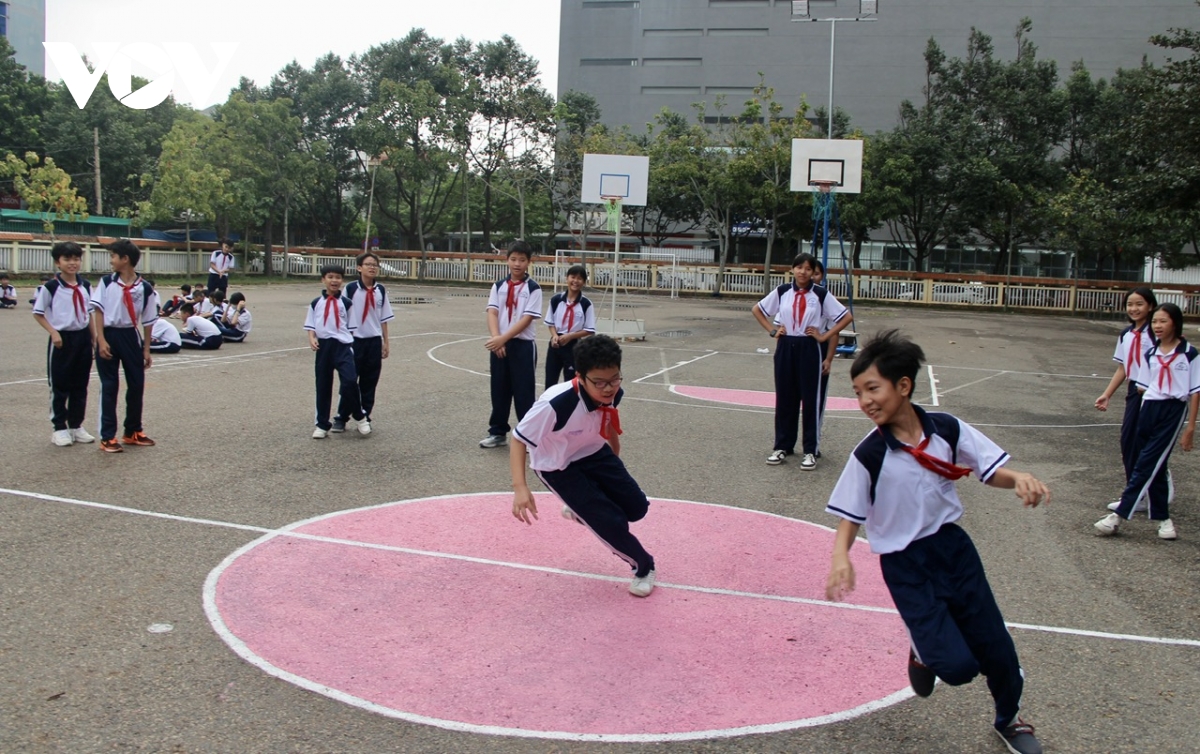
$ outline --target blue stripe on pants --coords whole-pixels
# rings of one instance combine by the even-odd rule
[[[126,408],[124,424],[125,437],[143,430],[142,419],[145,376],[145,365],[141,340],[135,328],[104,327],[103,331],[105,340],[109,345],[112,359],[97,358],[96,363],[101,389],[100,433],[103,440],[112,440],[116,438],[117,428],[117,398],[120,387],[120,372],[123,368],[126,382]]]
[[[359,392],[353,352],[351,345],[332,338],[318,339],[319,347],[315,354],[316,406],[315,426],[328,431],[332,426],[330,416],[334,375],[337,374],[340,384],[340,401],[355,415],[360,415],[359,400]]]
[[[343,400],[339,402],[337,417],[344,421],[352,418],[359,420],[370,417],[375,404],[375,396],[382,369],[382,336],[355,338],[352,344],[359,390],[359,407],[354,407]]]
[[[1125,399],[1124,412],[1120,435],[1120,445],[1126,480],[1128,482],[1138,455],[1137,433],[1138,429],[1138,420],[1142,399],[1142,394],[1131,379]]]
[[[774,370],[776,397],[775,416],[775,449],[794,454],[799,430],[798,424],[803,423],[803,453],[816,454],[818,442],[819,393],[821,381],[822,345],[810,336],[786,336],[779,339],[774,356]]]
[[[1168,473],[1168,460],[1185,423],[1187,415],[1187,402],[1179,400],[1143,400],[1139,411],[1137,436],[1138,454],[1116,512],[1123,518],[1131,519],[1136,501],[1144,494],[1148,494],[1148,515],[1151,520],[1163,521],[1169,519],[1170,486]]]
[[[71,331],[65,330],[59,331],[62,341],[61,348],[54,348],[51,340],[48,345],[48,375],[51,394],[51,420],[55,430],[81,428],[86,411],[87,395],[94,350],[90,329],[86,329]]]

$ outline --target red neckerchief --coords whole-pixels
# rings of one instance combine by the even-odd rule
[[[338,305],[338,298],[333,297],[326,294],[326,301],[323,324],[327,326],[331,307],[332,307],[336,326],[339,331],[341,327],[340,316],[340,308]]]
[[[600,404],[596,403],[596,408],[601,414],[601,425],[599,433],[604,439],[609,440],[614,439],[614,430],[616,437],[623,433],[620,424],[618,409],[610,404]],[[579,377],[577,374],[572,381],[573,385],[577,392],[582,389],[579,383]]]
[[[86,320],[87,312],[87,308],[85,299],[82,291],[82,287],[78,282],[78,277],[76,285],[72,285],[65,282],[60,274],[57,278],[61,284],[72,291],[73,311],[78,311]]]
[[[1142,337],[1144,333],[1144,325],[1143,328],[1135,328],[1133,332],[1134,338],[1127,361],[1131,361],[1134,365],[1140,365],[1143,351],[1142,346]]]
[[[797,335],[803,335],[804,331],[800,328],[804,317],[807,305],[807,292],[811,289],[811,285],[809,288],[797,288],[793,301],[793,313],[796,332]]]
[[[570,334],[574,321],[574,314],[573,309],[578,303],[578,299],[574,302],[564,299],[567,308],[566,313],[565,331]]]
[[[1176,349],[1168,359],[1164,359],[1161,355],[1156,355],[1160,365],[1158,380],[1158,387],[1159,391],[1168,394],[1173,386],[1173,378],[1170,372],[1170,367],[1174,360],[1179,356],[1180,352]],[[1164,375],[1166,379],[1166,391],[1163,391],[1163,387]]]
[[[127,287],[121,282],[120,277],[116,278],[116,282],[121,289],[125,306],[130,317],[131,323],[135,328],[140,324],[137,315],[132,295],[132,291],[136,285],[141,282],[140,275]]]
[[[371,311],[376,306],[375,295],[375,285],[367,286],[359,281],[362,288],[366,293],[366,300],[362,317],[362,321],[364,324]]]
[[[957,480],[970,475],[970,469],[960,467],[931,455],[924,450],[930,443],[930,437],[926,436],[916,448],[906,444],[902,444],[902,449],[912,455],[921,466],[947,479]]]
[[[523,279],[515,285],[510,276],[508,283],[506,302],[506,307],[508,315],[508,320],[510,324],[513,320],[513,314],[518,298],[517,293],[527,280]]]

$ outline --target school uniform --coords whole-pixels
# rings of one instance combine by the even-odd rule
[[[87,280],[77,276],[75,285],[69,284],[58,274],[54,279],[41,286],[33,306],[33,313],[44,317],[59,334],[62,341],[61,347],[55,348],[52,341],[48,341],[47,360],[47,371],[51,402],[50,416],[55,431],[81,428],[86,411],[87,393],[93,361],[93,343],[89,326],[91,287]]]
[[[581,294],[576,301],[570,301],[565,291],[552,296],[543,322],[560,336],[582,331],[594,334],[596,330],[596,311],[590,300]],[[574,358],[573,351],[579,339],[575,339],[564,345],[548,348],[545,372],[545,386],[548,388],[558,382],[560,375],[565,380],[571,380],[575,375]]]
[[[143,357],[142,328],[152,326],[158,318],[158,297],[152,286],[139,275],[130,286],[125,286],[116,274],[102,276],[98,285],[92,289],[91,309],[102,316],[104,337],[111,350],[112,359],[97,358],[96,365],[101,383],[101,401],[100,430],[102,440],[115,440],[117,428],[117,397],[120,387],[120,372],[123,368],[126,381],[126,411],[124,423],[125,437],[143,431],[142,419],[145,366]]]
[[[167,319],[160,317],[153,326],[152,331],[150,350],[155,353],[171,354],[179,352],[182,347],[182,340],[179,330]]]
[[[217,310],[217,306],[210,298],[205,298],[201,303],[199,309],[195,312],[200,316],[206,318],[211,318]]]
[[[243,342],[252,329],[252,316],[248,308],[234,314],[231,313],[231,321],[226,323],[224,313],[220,320],[214,319],[214,323],[220,331],[225,342]]]
[[[162,307],[161,314],[163,317],[171,314],[178,310],[181,307],[185,300],[181,295],[175,295]]]
[[[338,375],[340,386],[340,405],[346,406],[352,416],[358,418],[362,416],[358,398],[359,392],[354,356],[352,348],[353,332],[358,326],[351,318],[352,302],[344,296],[331,297],[324,293],[312,301],[306,314],[304,329],[315,333],[319,347],[315,354],[316,407],[315,426],[327,431],[332,427],[330,415],[334,374]]]
[[[12,308],[16,307],[18,303],[16,290],[14,286],[10,285],[0,286],[0,308]]]
[[[1135,374],[1145,363],[1145,352],[1156,342],[1148,322],[1139,329],[1131,325],[1123,330],[1118,338],[1113,360],[1122,365],[1127,377],[1127,389],[1120,436],[1121,453],[1127,483],[1137,456],[1137,447],[1136,443],[1138,418],[1142,401],[1142,393],[1138,389],[1134,378]]]
[[[606,441],[606,436],[621,432],[617,411],[624,390],[618,389],[610,406],[600,406],[573,380],[547,389],[519,422],[514,432],[516,438],[527,446],[530,466],[549,490],[562,500],[582,523],[634,570],[637,577],[644,577],[655,567],[653,558],[629,530],[629,523],[643,519],[649,508],[649,500]]]
[[[218,248],[210,257],[210,265],[206,289],[209,293],[216,290],[227,291],[229,282],[229,271],[234,268],[235,264],[233,255]]]
[[[182,349],[215,350],[220,348],[223,342],[221,331],[215,323],[194,314],[186,320],[183,330],[180,334]]]
[[[1170,489],[1168,462],[1174,447],[1186,423],[1190,396],[1200,391],[1200,363],[1197,350],[1182,338],[1170,353],[1161,353],[1158,343],[1147,349],[1143,364],[1134,367],[1136,385],[1144,390],[1137,422],[1137,455],[1132,467],[1116,513],[1124,519],[1132,518],[1135,504],[1142,495],[1148,495],[1148,516],[1151,520],[1164,521],[1169,519]]]
[[[359,412],[355,419],[370,418],[375,402],[376,390],[382,370],[382,325],[395,318],[384,286],[378,283],[368,288],[360,279],[346,285],[343,295],[351,300],[353,310],[358,321],[357,327],[354,331],[352,344],[358,381],[360,405]],[[337,418],[343,422],[351,418],[352,406],[339,403]]]
[[[785,330],[785,335],[777,340],[774,363],[776,397],[774,449],[794,455],[802,416],[802,447],[805,454],[816,454],[819,442],[819,421],[822,387],[822,365],[825,345],[804,333],[809,326],[820,330],[825,320],[836,325],[849,311],[823,287],[814,285],[801,289],[795,282],[779,286],[756,304],[769,321],[778,315],[780,324]]]
[[[989,585],[979,556],[968,534],[956,524],[964,512],[951,477],[973,472],[986,483],[1010,456],[975,428],[946,413],[928,413],[914,404],[925,438],[917,449],[903,444],[885,426],[874,429],[854,449],[829,499],[826,512],[866,527],[871,550],[880,556],[880,568],[896,607],[905,622],[916,658],[949,685],[966,684],[981,672],[985,675],[996,706],[995,728],[1001,730],[1017,719],[1024,678],[1015,647]],[[925,464],[941,467],[934,471]]]
[[[499,333],[505,333],[514,322],[527,315],[532,317],[528,326],[505,344],[506,355],[502,358],[492,351],[489,355],[492,411],[489,420],[488,436],[504,436],[510,431],[509,416],[510,406],[514,406],[518,422],[524,417],[533,404],[536,396],[536,333],[537,321],[542,315],[542,291],[536,281],[528,276],[522,281],[514,282],[508,277],[499,280],[491,287],[487,309],[497,311],[499,316]]]

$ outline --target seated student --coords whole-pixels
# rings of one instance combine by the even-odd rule
[[[209,350],[219,349],[223,341],[220,331],[217,326],[210,321],[196,314],[192,304],[188,303],[180,308],[181,316],[186,319],[183,331],[180,335],[182,348]]]
[[[169,316],[175,312],[181,307],[183,303],[191,297],[192,287],[188,284],[184,284],[180,286],[180,294],[175,295],[171,299],[162,309],[162,315]]]
[[[220,330],[225,342],[243,342],[250,332],[252,324],[252,316],[246,307],[245,295],[240,292],[236,292],[230,296],[229,302],[220,321],[214,319],[214,323]]]
[[[207,296],[205,289],[201,287],[195,287],[192,291],[191,299],[190,300],[195,310],[200,311],[206,302]],[[182,319],[181,315],[178,309],[168,316]]]
[[[29,301],[31,306],[36,306],[37,301],[46,283],[47,283],[55,278],[52,276],[43,276],[39,285],[35,289],[33,296]]]
[[[196,315],[214,322],[219,322],[224,313],[225,292],[219,289],[209,292],[207,298]]]
[[[182,345],[180,333],[173,324],[169,323],[165,318],[159,318],[155,323],[152,330],[150,349],[152,353],[175,353],[180,351]]]
[[[16,307],[18,303],[16,289],[10,284],[8,274],[0,275],[0,308],[12,308]]]

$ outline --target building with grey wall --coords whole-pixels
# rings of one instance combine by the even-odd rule
[[[0,0],[0,35],[5,36],[10,44],[15,50],[15,59],[18,64],[25,66],[27,70],[40,76],[45,76],[45,55],[43,46],[46,28],[45,0]]]
[[[825,105],[829,95],[830,23],[793,22],[790,0],[562,0],[558,90],[588,92],[599,102],[604,123],[642,129],[664,106],[691,117],[693,102],[714,103],[721,93],[727,100],[727,114],[737,114],[762,75],[789,112],[804,95],[811,109]],[[1162,52],[1148,43],[1148,38],[1171,27],[1200,27],[1200,11],[1193,0],[913,0],[906,2],[880,0],[876,23],[837,23],[834,105],[849,112],[854,125],[869,133],[893,128],[902,100],[919,101],[924,80],[923,52],[932,36],[949,56],[964,56],[969,32],[973,25],[992,37],[998,56],[1015,57],[1016,45],[1012,35],[1022,16],[1033,19],[1031,38],[1041,57],[1055,60],[1064,79],[1073,61],[1083,60],[1093,75],[1108,78],[1119,68],[1137,67],[1144,56],[1161,61]],[[859,0],[812,1],[813,17],[857,16]]]

